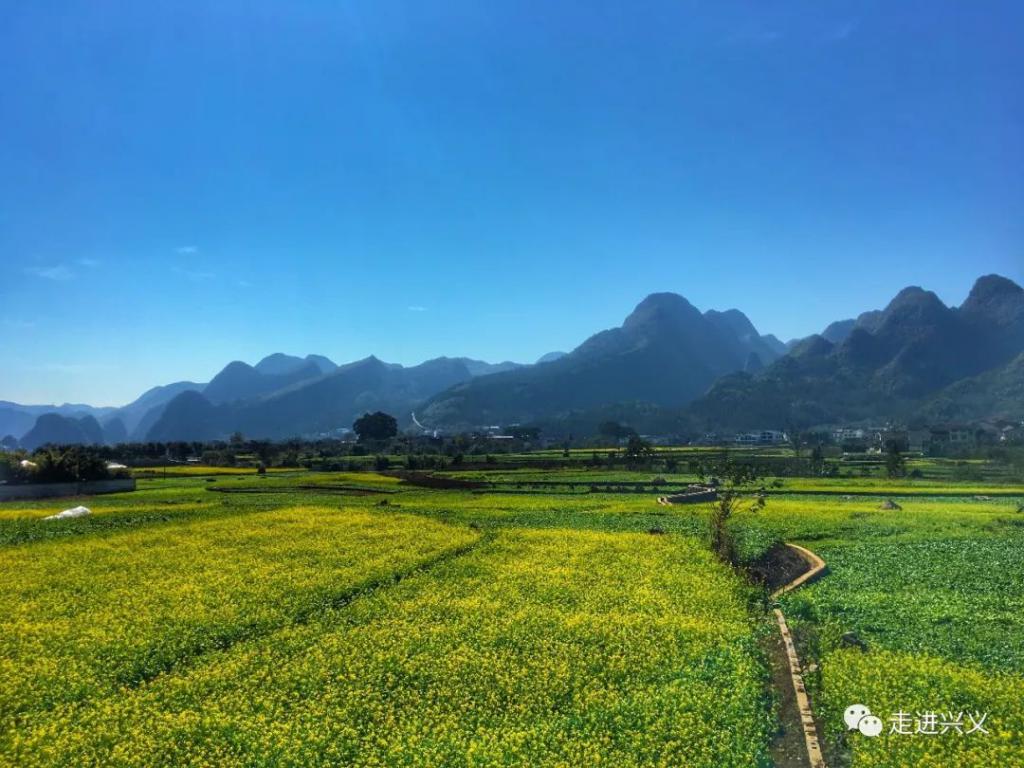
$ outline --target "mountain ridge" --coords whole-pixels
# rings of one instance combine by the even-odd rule
[[[619,325],[594,333],[568,353],[549,353],[530,366],[512,362],[490,363],[465,357],[439,357],[408,367],[370,357],[340,365],[321,355],[294,356],[275,351],[253,365],[232,360],[206,384],[184,381],[151,388],[125,407],[97,409],[84,405],[26,406],[0,401],[0,432],[37,442],[40,434],[83,435],[109,443],[125,439],[211,439],[239,431],[250,436],[275,438],[336,433],[367,409],[392,411],[405,426],[413,409],[426,427],[453,430],[527,422],[550,425],[554,432],[594,428],[601,415],[631,416],[648,428],[692,432],[804,426],[851,421],[916,417],[945,418],[1023,417],[1016,378],[1024,365],[1024,288],[999,274],[979,277],[961,306],[947,306],[932,292],[916,285],[901,289],[884,307],[829,324],[822,332],[784,345],[774,336],[761,334],[740,309],[700,311],[679,293],[663,292],[646,295]],[[34,434],[40,416],[52,413],[71,420],[65,425],[48,418]],[[100,437],[90,423],[78,423],[88,415],[98,424]]]

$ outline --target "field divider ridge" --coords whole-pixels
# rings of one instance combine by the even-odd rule
[[[800,718],[809,764],[813,768],[827,768],[821,748],[816,725],[804,682],[796,646],[782,610],[776,606],[773,610],[779,628],[787,658],[790,674]],[[770,598],[774,600],[820,576],[826,570],[826,564],[819,556],[807,549],[787,542],[786,546],[797,552],[810,565],[810,569],[772,593]]]
[[[343,609],[357,600],[368,597],[384,589],[397,585],[403,581],[429,571],[446,563],[464,556],[493,541],[496,537],[496,531],[481,530],[479,538],[468,544],[445,551],[411,566],[363,583],[298,612],[289,619],[275,625],[253,627],[226,638],[213,649],[185,655],[153,671],[138,675],[125,682],[124,687],[130,689],[139,688],[168,673],[188,668],[198,663],[212,651],[223,652],[243,643],[250,642],[267,637],[286,628],[302,626],[329,612]]]

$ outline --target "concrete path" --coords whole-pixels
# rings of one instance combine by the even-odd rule
[[[790,674],[804,737],[809,764],[813,768],[826,768],[811,707],[802,676],[801,667],[793,638],[781,609],[776,607],[774,612],[782,638],[788,662]],[[771,597],[774,601],[782,595],[807,583],[822,574],[826,567],[825,562],[813,552],[797,545],[787,543],[787,546],[796,552],[809,563],[810,569],[792,581],[772,593]]]

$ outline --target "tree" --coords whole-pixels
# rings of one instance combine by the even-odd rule
[[[38,482],[76,482],[108,479],[111,473],[97,450],[80,446],[70,446],[65,449],[53,448],[39,452],[32,457],[37,466],[33,478]]]
[[[790,447],[795,457],[800,459],[803,442],[803,437],[799,431],[793,425],[786,430],[786,437]]]
[[[372,414],[366,413],[354,422],[353,427],[360,441],[373,440],[384,441],[397,435],[397,421],[392,415],[379,411]]]
[[[901,453],[899,443],[893,440],[886,443],[886,454],[885,461],[887,474],[889,478],[897,478],[906,476],[906,464],[905,459]]]
[[[630,463],[638,463],[650,458],[653,454],[653,450],[651,444],[641,438],[638,435],[634,434],[629,437],[627,445],[624,450],[624,455]]]
[[[738,556],[735,539],[730,522],[740,512],[755,512],[764,508],[767,499],[761,489],[755,493],[752,498],[744,496],[750,485],[760,479],[757,467],[751,463],[736,464],[727,454],[712,470],[722,481],[718,487],[718,497],[712,507],[709,519],[709,531],[711,548],[722,561],[731,565],[737,565]]]
[[[817,443],[812,452],[810,460],[810,468],[813,475],[818,476],[822,475],[825,466],[825,462],[823,450],[821,444]]]

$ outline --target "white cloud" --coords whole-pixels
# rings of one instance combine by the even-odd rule
[[[193,255],[199,253],[199,248],[194,245],[186,245],[184,246],[180,246],[175,249],[176,253],[180,255]]]
[[[100,262],[98,260],[87,257],[82,258],[78,259],[78,264],[84,267],[92,268],[98,266]]]
[[[249,288],[253,285],[250,281],[244,280],[238,280],[237,283],[238,287],[245,288]]]
[[[74,273],[66,265],[55,265],[48,267],[28,267],[24,269],[27,274],[55,281],[66,281],[74,278]]]
[[[423,312],[427,311],[426,307],[417,305],[407,306],[407,310],[413,312]]]

